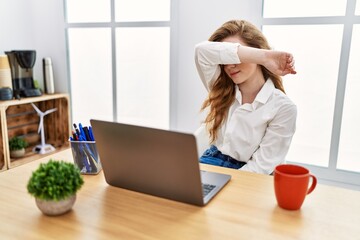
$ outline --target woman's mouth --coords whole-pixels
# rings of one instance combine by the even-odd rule
[[[239,73],[241,71],[234,71],[236,72],[231,72],[230,75],[232,77]]]

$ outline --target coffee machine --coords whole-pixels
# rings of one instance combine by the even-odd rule
[[[39,96],[42,95],[41,91],[35,87],[33,76],[33,67],[35,63],[36,59],[36,50],[13,50],[6,53],[8,57],[10,65],[11,71],[13,90],[13,95],[16,97],[14,98]]]

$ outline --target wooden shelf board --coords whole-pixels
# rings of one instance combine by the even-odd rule
[[[65,146],[56,148],[56,150],[50,153],[46,154],[39,154],[31,152],[25,154],[25,156],[21,158],[11,158],[10,161],[9,169],[34,161],[42,158],[49,155],[65,150],[70,148],[70,146]]]

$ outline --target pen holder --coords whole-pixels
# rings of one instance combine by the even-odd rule
[[[102,167],[100,161],[100,160],[96,146],[96,142],[94,141],[70,141],[73,157],[75,165],[80,169],[81,174],[97,174],[101,171]]]

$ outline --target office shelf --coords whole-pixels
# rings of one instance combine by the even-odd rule
[[[44,116],[45,142],[51,144],[56,148],[56,151],[60,151],[69,147],[68,139],[71,133],[69,103],[69,96],[66,94],[46,94],[38,97],[25,98],[18,100],[0,101],[1,126],[0,147],[0,172],[44,157],[46,155],[37,154],[32,151],[33,147],[41,143],[40,136],[38,132],[39,122],[40,118],[30,103],[34,103],[42,112],[53,108],[57,108],[57,111]],[[8,140],[15,136],[19,136],[25,138],[29,145],[26,149],[25,157],[17,158],[11,158],[9,149]]]

